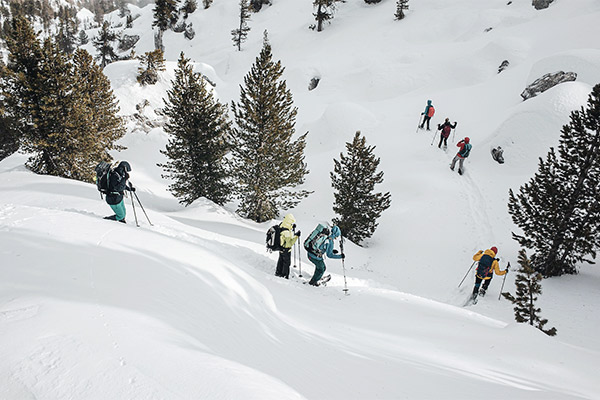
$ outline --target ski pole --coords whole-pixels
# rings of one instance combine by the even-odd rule
[[[344,281],[344,287],[343,291],[345,292],[345,295],[348,295],[347,281],[346,279],[345,266],[344,259],[343,257],[345,256],[344,249],[344,241],[343,236],[340,236],[340,249],[343,256],[342,259],[341,258],[342,262]]]
[[[140,200],[135,191],[132,193],[136,196],[135,197],[143,211],[150,225],[153,226],[153,225],[150,220]]]
[[[459,287],[460,287],[466,278],[477,261],[474,261],[470,267],[466,274],[461,281],[458,286]]]
[[[421,126],[422,120],[424,118],[423,114],[421,117],[420,115],[418,126],[417,124],[416,134]]]
[[[299,271],[299,277],[302,277],[301,264],[301,248],[299,244],[298,244],[297,249],[298,247],[298,253]],[[298,242],[300,241],[300,235],[298,235]]]
[[[502,281],[501,289],[499,295],[498,300],[500,300],[502,293],[503,288],[505,283],[506,277],[508,274],[508,273],[510,266],[510,262],[508,262],[507,269],[506,267],[507,272],[504,276],[503,283]]]
[[[296,263],[297,259],[296,254],[296,247],[297,243],[294,243],[292,250],[293,256],[293,268],[295,268],[297,267]]]
[[[434,142],[437,135],[437,131],[435,131],[432,139],[431,145],[433,145]]]
[[[134,214],[136,225],[138,227],[140,226],[138,222],[137,215],[134,203],[133,195],[131,195],[131,198],[132,206]],[[130,194],[134,193],[130,191]]]

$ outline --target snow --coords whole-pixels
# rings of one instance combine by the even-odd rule
[[[261,48],[265,28],[298,108],[297,134],[308,131],[306,159],[310,170],[304,188],[315,192],[292,211],[303,234],[333,217],[329,171],[356,131],[361,130],[380,158],[385,180],[378,190],[392,192],[392,207],[383,213],[378,230],[364,249],[346,242],[345,271],[339,260],[326,260],[332,279],[327,287],[314,288],[301,283],[314,272],[304,252],[289,281],[273,276],[277,256],[264,251],[264,235],[271,222],[259,224],[237,217],[233,204],[221,207],[201,198],[186,209],[171,196],[157,164],[166,161],[161,153],[168,139],[163,129],[135,130],[133,123],[122,143],[128,149],[113,156],[132,163],[132,179],[152,226],[136,203],[138,226],[127,198],[127,226],[100,218],[111,212],[92,184],[33,174],[23,166],[27,156],[18,153],[0,162],[0,399],[505,399],[598,399],[600,272],[595,266],[582,265],[578,275],[543,280],[539,306],[559,334],[552,338],[527,325],[515,324],[511,304],[498,298],[503,278],[495,277],[485,298],[475,306],[462,307],[473,285],[472,272],[458,289],[476,251],[497,245],[502,269],[509,261],[515,270],[518,246],[510,237],[516,229],[507,212],[508,189],[516,190],[534,174],[538,162],[557,141],[570,112],[584,105],[592,87],[600,81],[599,2],[592,0],[555,1],[547,10],[535,11],[529,2],[463,0],[411,2],[405,21],[394,21],[395,1],[385,0],[374,6],[357,1],[339,3],[334,19],[320,34],[307,28],[313,22],[311,2],[277,0],[252,17],[250,34],[240,53],[233,47],[229,31],[237,26],[237,2],[218,2],[189,16],[197,35],[191,42],[172,32],[164,33],[167,67],[156,86],[140,87],[135,80],[137,61],[122,61],[105,67],[124,117],[136,113],[136,105],[148,99],[145,115],[154,119],[163,104],[181,51],[215,84],[215,93],[224,105],[239,100],[239,86]],[[446,117],[459,123],[446,153],[437,148],[431,132],[415,129],[428,98],[436,107],[432,128]],[[525,102],[519,97],[526,85],[546,73],[560,70],[577,72],[578,77]],[[141,35],[135,54],[153,50],[152,5],[131,10],[140,16],[126,33]],[[474,147],[462,177],[448,170],[456,141],[468,135]],[[505,165],[493,162],[489,150],[499,145],[504,148]],[[514,273],[510,273],[503,289],[514,292]],[[307,85],[315,75],[322,79],[312,92]],[[511,65],[499,75],[496,70],[505,58]],[[344,270],[350,295],[344,296]],[[114,12],[107,19],[121,21]]]

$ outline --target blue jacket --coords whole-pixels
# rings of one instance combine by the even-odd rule
[[[333,239],[330,237],[318,248],[323,251],[323,254],[332,259],[341,259],[341,255],[339,254],[335,254],[333,253],[334,243]],[[323,260],[323,258],[316,255],[310,252],[308,252],[308,257],[317,260]]]
[[[428,100],[427,103],[427,105],[423,113],[421,114],[427,116],[429,111],[429,109],[432,104],[432,100]]]

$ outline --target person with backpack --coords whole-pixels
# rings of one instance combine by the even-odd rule
[[[497,247],[494,246],[489,249],[484,251],[480,250],[473,256],[473,260],[478,262],[478,266],[476,270],[476,278],[472,296],[475,299],[477,295],[484,296],[490,284],[494,274],[501,276],[505,275],[508,271],[508,267],[506,270],[500,270],[498,260],[496,257],[498,251]],[[481,281],[484,281],[483,285],[480,290]]]
[[[279,255],[275,275],[289,280],[290,265],[291,263],[291,250],[301,233],[300,231],[294,232],[296,225],[294,216],[291,214],[287,214],[279,225],[280,234],[279,235],[280,246]]]
[[[334,250],[334,239],[341,236],[341,231],[339,227],[334,225],[329,233],[326,228],[317,235],[311,240],[312,234],[307,239],[305,243],[305,248],[308,254],[308,258],[315,266],[315,271],[309,283],[310,285],[319,286],[319,282],[323,276],[326,269],[324,258],[326,256],[333,259],[345,259],[345,253],[337,254],[337,250]]]
[[[453,172],[456,162],[459,161],[459,166],[458,172],[461,176],[464,171],[464,161],[469,155],[472,148],[469,137],[465,137],[464,139],[460,141],[457,145],[460,149],[452,161],[450,168]]]
[[[432,104],[432,100],[427,100],[427,105],[423,113],[420,114],[424,116],[422,123],[419,127],[422,130],[426,122],[427,124],[427,128],[426,128],[429,132],[430,128],[430,121],[433,116],[435,112],[435,108]]]
[[[449,118],[446,118],[444,123],[442,124],[438,124],[438,130],[441,130],[440,135],[440,140],[437,148],[441,148],[443,142],[444,146],[444,150],[447,146],[447,140],[450,135],[451,131],[456,128],[457,123],[455,120],[454,124],[449,123]]]
[[[126,210],[124,202],[124,192],[125,190],[133,192],[135,189],[130,183],[128,186],[129,173],[131,170],[130,164],[126,161],[121,161],[117,166],[117,167],[107,172],[106,180],[107,184],[106,201],[115,214],[111,216],[104,217],[104,219],[111,220],[115,220],[126,224]]]

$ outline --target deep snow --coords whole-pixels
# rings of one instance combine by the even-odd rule
[[[277,256],[264,252],[264,232],[271,223],[257,224],[237,217],[232,205],[223,208],[201,199],[185,209],[169,194],[158,166],[167,137],[159,127],[146,133],[129,124],[130,133],[122,140],[128,149],[114,157],[131,161],[133,182],[154,226],[136,209],[141,228],[136,228],[129,199],[127,226],[100,219],[111,211],[91,184],[32,174],[22,166],[27,156],[18,154],[0,162],[0,399],[296,399],[600,399],[598,382],[600,274],[596,266],[582,265],[580,275],[544,280],[539,306],[559,335],[552,338],[529,326],[514,323],[511,304],[498,298],[502,279],[496,276],[486,297],[475,306],[461,307],[472,286],[472,275],[458,288],[476,250],[498,246],[502,268],[510,261],[515,270],[518,245],[511,239],[512,223],[506,207],[509,188],[518,189],[537,169],[537,159],[556,143],[570,112],[584,105],[592,86],[600,82],[599,2],[591,0],[557,0],[547,10],[535,11],[528,1],[428,1],[412,2],[406,20],[394,22],[395,1],[370,6],[356,0],[340,3],[333,22],[320,33],[307,29],[313,23],[311,2],[277,0],[252,17],[250,37],[240,53],[232,45],[229,31],[237,26],[237,1],[220,1],[189,16],[197,35],[191,42],[172,32],[165,33],[167,68],[156,86],[140,88],[135,81],[137,61],[112,63],[105,70],[119,99],[122,115],[131,115],[145,98],[152,104],[144,112],[153,119],[168,90],[180,51],[197,63],[196,68],[216,83],[215,93],[224,104],[239,100],[239,87],[260,49],[265,28],[298,108],[297,134],[309,131],[307,150],[309,173],[305,187],[316,192],[292,210],[305,236],[319,222],[333,218],[329,172],[346,143],[361,129],[380,158],[385,180],[378,190],[392,192],[392,207],[383,214],[378,231],[364,248],[347,244],[346,273],[350,296],[344,296],[343,270],[339,260],[326,261],[333,279],[325,289],[301,284],[314,270],[304,255],[289,282],[273,276]],[[431,127],[448,117],[459,124],[452,142],[469,135],[474,147],[462,177],[447,167],[456,150],[452,143],[446,153],[432,145],[432,132],[415,129],[427,99],[432,99],[437,111]],[[576,71],[579,78],[524,102],[519,95],[527,84],[549,71]],[[130,7],[138,17],[129,33],[142,35],[135,53],[153,50],[152,7]],[[490,149],[502,145],[506,162],[502,166],[491,159]],[[308,83],[315,76],[322,78],[317,89],[308,92]],[[505,58],[512,64],[499,75],[496,69]],[[509,275],[504,289],[514,290],[514,274]]]

